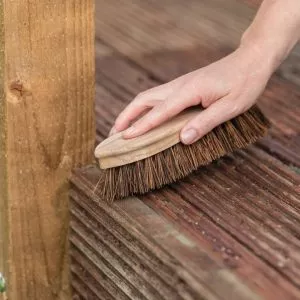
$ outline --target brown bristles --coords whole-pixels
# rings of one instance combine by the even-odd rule
[[[101,170],[97,193],[101,196],[101,198],[110,202],[119,199],[132,195],[145,193],[181,179],[196,170],[201,166],[206,165],[215,160],[237,149],[244,148],[265,135],[270,125],[268,121],[261,112],[257,106],[253,106],[252,108],[243,114],[217,127],[194,144],[188,146],[180,143],[155,155],[140,161],[123,166],[105,170]]]

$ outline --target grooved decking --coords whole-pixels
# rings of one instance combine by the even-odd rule
[[[272,122],[272,129],[267,137],[245,150],[235,152],[200,170],[182,181],[139,198],[130,198],[107,206],[94,192],[99,172],[96,166],[90,166],[75,171],[71,179],[70,206],[71,216],[70,245],[72,284],[74,291],[74,299],[196,299],[300,299],[300,106],[299,57],[299,44],[288,60],[274,75],[260,99],[259,105]],[[239,36],[254,14],[258,1],[191,0],[187,2],[182,0],[136,0],[130,1],[120,0],[102,1],[97,1],[96,28],[96,70],[97,74],[96,91],[97,143],[106,137],[118,113],[140,92],[214,61],[230,52],[237,45]]]

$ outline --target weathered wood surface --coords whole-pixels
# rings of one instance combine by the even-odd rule
[[[97,167],[91,167],[76,171],[72,178],[71,205],[71,246],[73,286],[79,299],[198,299],[268,299],[300,299],[300,233],[299,228],[300,214],[300,177],[298,173],[300,165],[300,98],[299,77],[289,66],[297,67],[295,58],[300,54],[298,45],[293,54],[272,79],[260,100],[260,106],[274,124],[268,137],[249,149],[235,153],[203,169],[181,182],[139,198],[133,198],[115,203],[112,207],[106,206],[93,192],[97,179]],[[134,0],[129,3],[124,0],[97,1],[96,28],[96,69],[97,73],[96,100],[97,142],[106,137],[116,116],[137,93],[218,59],[230,52],[237,45],[240,35],[252,18],[258,1],[252,1],[251,7],[244,4],[251,1],[192,0],[188,5],[182,0],[170,1]],[[224,274],[216,282],[212,280],[212,274]]]
[[[74,185],[71,192],[71,235],[73,265],[72,270],[86,285],[84,291],[101,287],[110,294],[110,299],[200,299],[200,295],[207,299],[235,299],[260,299],[295,299],[299,298],[299,241],[298,214],[299,194],[295,187],[299,187],[300,181],[292,172],[285,169],[282,164],[259,149],[253,147],[248,151],[222,160],[218,163],[205,168],[182,182],[144,197],[141,201],[135,198],[117,202],[111,208],[101,201],[93,192],[98,179],[96,166],[77,171],[72,180]],[[170,266],[170,262],[158,251],[163,251],[176,266],[172,279],[159,272]],[[171,295],[171,290],[162,288],[161,277],[174,288],[178,280],[185,287],[183,295],[176,287]],[[266,175],[261,168],[256,168],[261,158],[265,160],[264,166],[268,171],[268,179],[264,180],[260,177]],[[145,286],[147,282],[156,290],[147,290]],[[208,286],[213,291],[211,296],[204,288]],[[160,259],[159,264],[151,262]],[[251,191],[247,187],[251,181]],[[176,278],[176,274],[185,276]],[[139,292],[145,293],[143,298]],[[127,296],[122,298],[124,292]],[[195,282],[195,287],[190,285]]]
[[[68,214],[68,177],[72,168],[92,162],[92,150],[95,136],[93,120],[94,114],[94,4],[92,0],[50,1],[0,1],[1,32],[0,37],[0,127],[1,131],[0,140],[0,271],[6,278],[8,300],[37,300],[69,299],[69,274],[67,248]]]
[[[73,262],[72,270],[77,276],[82,277],[80,269],[76,271],[76,266],[85,268],[87,278],[80,278],[86,281],[89,275],[99,284],[95,285],[91,281],[91,288],[97,288],[100,283],[113,299],[200,299],[201,295],[207,299],[258,299],[254,293],[229,269],[224,268],[223,264],[210,258],[207,252],[197,247],[197,242],[187,235],[178,231],[173,224],[159,215],[140,200],[135,198],[118,202],[112,207],[105,204],[92,192],[98,178],[98,169],[94,167],[88,167],[75,175],[72,180],[75,189],[71,191],[71,210],[72,216],[70,236],[71,243],[76,245],[70,249]],[[107,276],[107,280],[103,281],[103,276]]]

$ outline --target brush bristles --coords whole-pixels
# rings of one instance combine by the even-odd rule
[[[110,202],[119,199],[132,195],[145,193],[176,181],[190,174],[201,166],[206,165],[215,160],[237,149],[244,148],[264,136],[269,126],[269,122],[257,107],[253,106],[252,108],[243,114],[217,127],[205,136],[195,143],[191,145],[186,145],[179,143],[155,155],[140,161],[123,166],[105,170],[101,170],[97,193],[104,199]]]

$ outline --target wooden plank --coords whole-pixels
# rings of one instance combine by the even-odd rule
[[[129,286],[117,282],[112,274],[120,275],[124,272],[123,278],[134,284],[134,276],[151,284],[163,277],[173,287],[177,287],[175,274],[179,275],[185,287],[185,293],[181,294],[177,291],[177,295],[167,296],[161,286],[157,291],[163,299],[185,299],[187,291],[193,300],[202,297],[206,299],[213,297],[203,287],[210,287],[222,293],[214,296],[221,299],[225,295],[225,299],[234,299],[225,294],[235,289],[243,294],[234,294],[240,299],[255,298],[255,294],[248,293],[248,288],[242,287],[241,282],[247,282],[252,289],[264,299],[298,299],[300,291],[281,274],[287,270],[299,270],[296,256],[299,246],[292,253],[291,242],[280,241],[286,244],[289,262],[282,265],[278,261],[282,255],[281,246],[268,245],[279,258],[270,257],[271,265],[265,263],[260,254],[262,250],[250,251],[253,243],[259,246],[262,241],[258,234],[263,230],[252,229],[247,220],[251,215],[245,215],[244,208],[248,200],[236,191],[233,195],[239,195],[236,203],[240,202],[245,205],[236,205],[234,209],[229,207],[228,211],[240,216],[222,221],[226,215],[225,211],[230,201],[222,198],[215,204],[215,199],[210,198],[213,193],[213,185],[202,184],[202,190],[205,194],[199,193],[200,189],[194,186],[196,177],[200,183],[203,177],[195,176],[191,178],[193,185],[182,183],[178,189],[164,189],[143,198],[143,202],[137,199],[128,199],[116,202],[111,208],[95,195],[94,188],[99,177],[97,167],[88,167],[75,173],[72,179],[71,207],[72,217],[70,238],[75,259],[86,259],[97,265],[99,261],[98,254],[111,270],[105,271],[107,267],[101,267],[95,277],[101,270],[106,276],[106,281],[117,283],[117,292]],[[280,231],[289,236],[289,225],[282,223],[282,219],[272,220]],[[139,291],[146,294],[149,300],[152,294],[141,283]],[[272,206],[265,206],[261,213],[264,220],[269,220],[265,215],[267,209],[272,212]],[[241,241],[236,235],[239,231],[241,235],[248,232],[254,237],[244,236],[245,240]],[[222,167],[212,166],[205,169],[222,173]],[[83,270],[88,273],[93,269],[83,262]],[[260,222],[255,223],[266,231],[269,222],[264,225]],[[215,212],[205,212],[207,206],[215,207]],[[120,261],[116,264],[111,255],[116,255]],[[102,284],[100,278],[94,283],[95,287]],[[221,210],[217,203],[223,201]],[[171,272],[175,262],[176,271]],[[278,237],[274,234],[274,241],[278,241]],[[188,197],[181,197],[189,191]],[[174,272],[173,276],[168,279],[169,274]],[[140,299],[131,295],[130,299]],[[196,208],[188,203],[192,201]],[[229,225],[233,227],[227,231]],[[161,261],[154,263],[154,259]],[[215,274],[208,275],[211,271]],[[194,282],[196,286],[190,286]],[[244,223],[238,222],[243,219]],[[142,264],[142,268],[137,267]]]
[[[96,32],[97,36],[116,49],[131,57],[142,54],[171,50],[175,50],[194,47],[196,45],[208,45],[215,46],[221,43],[229,45],[237,44],[243,31],[250,22],[251,18],[254,14],[255,10],[248,7],[238,1],[225,1],[218,0],[190,1],[188,6],[181,0],[171,1],[167,0],[161,1],[144,1],[134,0],[129,3],[123,0],[115,0],[111,1],[98,1],[96,8]],[[114,9],[118,5],[118,10]]]
[[[68,187],[67,178],[72,168],[91,162],[94,142],[94,112],[93,108],[94,90],[94,4],[92,0],[68,1],[0,1],[0,21],[1,25],[0,44],[0,98],[0,145],[1,149],[0,166],[0,272],[4,274],[8,284],[8,299],[46,299],[67,299],[69,295],[67,247],[68,215],[67,195]]]
[[[95,168],[85,168],[82,173],[78,172],[72,177],[73,189],[71,194],[72,204],[71,213],[81,217],[72,218],[70,238],[72,242],[72,250],[76,252],[78,248],[81,254],[77,253],[73,254],[76,259],[90,260],[96,265],[101,261],[96,259],[97,255],[104,256],[107,267],[101,267],[95,276],[100,275],[100,270],[108,277],[105,281],[113,283],[118,287],[114,294],[117,300],[120,292],[126,293],[129,299],[144,299],[143,296],[133,295],[129,287],[134,284],[134,272],[120,262],[116,264],[104,253],[113,251],[109,248],[113,246],[111,239],[108,235],[99,235],[92,227],[104,226],[105,230],[113,234],[118,241],[119,245],[117,249],[120,253],[120,260],[128,260],[128,256],[124,252],[124,248],[131,249],[132,255],[137,257],[135,263],[143,264],[144,268],[140,269],[139,280],[144,276],[148,283],[154,280],[146,275],[144,269],[150,268],[156,272],[169,272],[163,278],[170,277],[170,283],[174,293],[172,297],[167,295],[165,290],[158,285],[153,286],[161,296],[156,298],[152,291],[143,289],[143,285],[138,285],[140,293],[145,293],[146,299],[260,299],[228,269],[212,260],[207,253],[197,246],[189,236],[179,231],[170,223],[166,222],[150,209],[137,199],[130,199],[116,203],[113,207],[109,207],[91,191],[97,181],[99,171]],[[88,245],[93,245],[91,238],[94,234],[98,236],[94,238],[93,255],[90,251]],[[122,275],[122,271],[128,274],[123,277],[123,283],[115,277]],[[84,268],[88,272],[93,269],[91,265]],[[105,241],[106,247],[100,246]],[[155,260],[160,262],[155,267]],[[98,279],[98,284],[105,284]],[[80,220],[81,224],[77,221],[75,226],[75,220]],[[82,243],[87,243],[86,248]],[[80,234],[81,238],[76,239]],[[110,271],[105,269],[110,267]],[[125,284],[125,280],[130,281]],[[119,270],[119,274],[115,269]]]
[[[255,161],[250,163],[255,157],[247,156],[243,159],[236,155],[226,162],[221,160],[218,165],[202,170],[182,183],[172,186],[172,190],[166,189],[163,194],[156,197],[149,197],[148,202],[151,207],[160,199],[172,199],[171,203],[157,209],[169,218],[173,218],[174,214],[177,210],[173,207],[183,208],[180,198],[197,207],[198,214],[202,212],[211,217],[214,222],[232,235],[262,260],[266,262],[296,285],[299,286],[298,276],[299,268],[299,260],[298,253],[300,244],[298,237],[299,233],[297,225],[299,217],[299,192],[297,188],[299,184],[299,175],[297,180],[293,181],[293,173],[289,172],[289,179],[279,176],[281,170],[273,173],[272,167],[276,166],[275,161],[260,151],[254,150],[259,157],[264,157],[263,162]],[[192,223],[195,217],[191,216],[187,203],[181,213],[185,216],[185,210],[187,214]],[[209,236],[214,236],[217,241],[220,235],[213,234],[210,227],[204,232]],[[258,170],[264,165],[264,170],[260,175]],[[251,188],[247,188],[248,183],[252,181]],[[190,230],[198,230],[191,226]],[[177,216],[179,223],[182,218]],[[231,248],[233,253],[238,251]],[[238,260],[235,265],[240,265]],[[263,181],[263,177],[269,179]],[[198,236],[200,236],[200,225]],[[244,254],[242,260],[246,259]]]
[[[3,291],[5,287],[5,277],[8,272],[7,264],[8,250],[7,246],[8,236],[8,217],[6,213],[7,207],[7,202],[2,199],[7,197],[7,174],[0,167],[0,191],[2,194],[0,200],[0,277],[2,277],[0,281]],[[7,162],[7,157],[5,156],[6,142],[6,138],[7,138],[5,129],[6,125],[4,120],[6,116],[6,112],[5,108],[1,102],[0,107],[0,128],[1,132],[0,141],[0,166],[5,166]],[[5,76],[3,69],[5,63],[4,32],[4,11],[3,0],[0,3],[0,66],[1,64],[0,73],[0,79],[3,84]],[[4,85],[0,83],[0,96],[2,100],[4,97]],[[0,292],[0,300],[6,300],[6,292],[4,290],[3,293]]]

